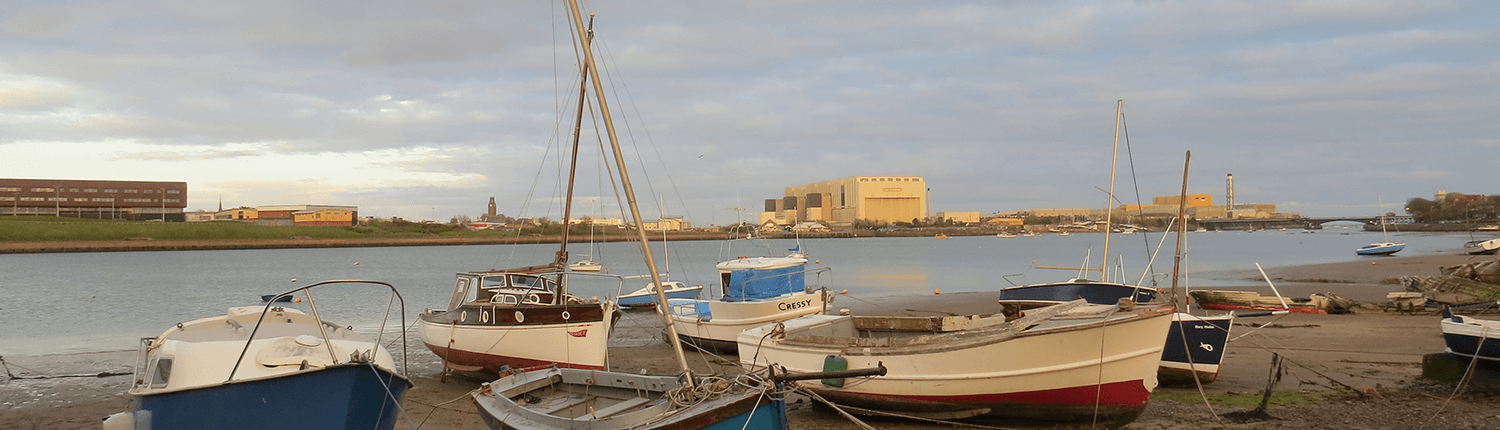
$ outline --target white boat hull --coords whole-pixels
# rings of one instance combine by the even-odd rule
[[[731,352],[736,350],[735,342],[740,333],[748,329],[803,316],[824,313],[833,300],[833,292],[819,291],[797,293],[763,301],[727,302],[715,300],[669,299],[672,319],[681,341],[703,348]],[[697,309],[705,306],[709,308],[709,318],[701,317]]]
[[[764,366],[774,362],[792,372],[822,371],[826,356],[842,356],[849,368],[872,367],[882,363],[889,370],[885,376],[847,381],[843,388],[812,383],[808,388],[834,402],[867,409],[920,414],[987,414],[1010,418],[1073,421],[1092,419],[1097,410],[1101,422],[1127,423],[1142,412],[1157,385],[1156,374],[1173,309],[1169,307],[1132,313],[1116,313],[1106,321],[1098,316],[1090,322],[1059,317],[1023,331],[991,327],[912,337],[866,338],[870,343],[851,342],[841,346],[838,334],[815,342],[797,341],[797,332],[838,332],[832,325],[854,326],[850,316],[808,316],[784,323],[786,339],[771,333],[774,324],[745,331],[738,338],[742,366]]]
[[[418,332],[428,348],[445,360],[445,366],[456,370],[473,371],[483,369],[497,371],[504,367],[517,368],[556,363],[560,367],[591,369],[604,369],[606,365],[607,342],[613,321],[613,306],[604,305],[604,318],[574,323],[562,322],[547,324],[521,325],[517,324],[497,325],[441,323],[424,317],[419,319]],[[501,312],[522,313],[512,308],[499,307]],[[476,314],[467,317],[474,320],[492,316]],[[569,316],[584,314],[584,310],[579,309]]]

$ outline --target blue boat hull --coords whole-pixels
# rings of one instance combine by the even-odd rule
[[[1396,246],[1369,246],[1358,248],[1356,251],[1357,255],[1387,255],[1396,253],[1404,249],[1404,244]]]
[[[622,306],[638,307],[655,305],[656,301],[656,295],[651,294],[642,296],[626,297],[619,297],[618,304]],[[693,289],[689,290],[682,290],[669,292],[665,295],[670,299],[692,299],[697,298],[701,289]]]
[[[1228,339],[1233,318],[1226,316],[1213,317],[1184,318],[1171,324],[1161,359],[1163,363],[1158,373],[1159,383],[1166,385],[1181,385],[1192,384],[1195,376],[1201,383],[1209,383],[1215,381]]]
[[[136,429],[170,430],[187,429],[366,429],[387,430],[393,428],[398,418],[399,400],[411,385],[408,380],[365,364],[348,364],[261,380],[247,381],[165,393],[136,396],[130,401]]]

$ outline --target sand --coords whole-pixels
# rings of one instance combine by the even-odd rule
[[[1385,313],[1367,309],[1352,315],[1294,315],[1241,320],[1232,336],[1241,336],[1229,344],[1219,381],[1202,387],[1208,394],[1259,393],[1266,388],[1273,352],[1284,358],[1286,372],[1276,389],[1332,395],[1330,400],[1294,406],[1273,406],[1267,411],[1278,419],[1240,424],[1218,418],[1200,401],[1160,400],[1163,395],[1196,396],[1196,388],[1158,388],[1156,399],[1141,418],[1125,427],[1130,429],[1257,428],[1443,428],[1447,429],[1496,428],[1500,418],[1500,398],[1469,393],[1450,399],[1454,387],[1421,379],[1421,356],[1444,350],[1436,316]],[[50,356],[2,357],[8,375],[0,384],[0,429],[98,429],[102,418],[127,408],[127,392],[135,350]],[[1366,258],[1354,262],[1273,268],[1265,270],[1282,295],[1301,296],[1316,292],[1329,292],[1365,303],[1384,302],[1385,293],[1402,289],[1394,280],[1405,275],[1437,275],[1437,268],[1490,258],[1459,255]],[[396,428],[483,429],[466,394],[485,380],[483,375],[457,374],[444,377],[438,358],[412,339],[407,353],[412,357],[409,370],[416,385],[404,399],[405,421]],[[611,365],[614,370],[668,374],[674,369],[670,346],[660,340],[661,326],[654,313],[631,311],[622,319],[611,342]],[[916,314],[993,312],[995,293],[958,293],[952,294],[892,297],[839,296],[833,307],[850,309],[855,314]],[[794,398],[788,409],[794,428],[829,429],[859,428],[828,409],[814,406],[806,398]],[[735,358],[692,353],[688,360],[697,372],[735,371]],[[1254,270],[1194,275],[1244,281],[1243,287],[1221,288],[1269,292],[1270,288]],[[947,428],[951,426],[874,418],[868,423],[879,428],[906,429]],[[1217,404],[1213,410],[1220,414],[1245,408]],[[1257,330],[1245,324],[1270,324]]]

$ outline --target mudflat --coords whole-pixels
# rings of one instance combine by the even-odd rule
[[[1281,357],[1281,379],[1274,385],[1279,401],[1265,410],[1270,417],[1248,422],[1236,421],[1231,414],[1251,407],[1218,403],[1206,406],[1196,387],[1160,387],[1146,413],[1125,429],[1257,429],[1352,428],[1383,429],[1406,428],[1481,429],[1500,428],[1500,396],[1476,392],[1456,393],[1457,385],[1421,379],[1422,356],[1444,350],[1436,314],[1394,314],[1364,307],[1352,315],[1291,315],[1237,320],[1218,381],[1201,387],[1208,397],[1258,398],[1273,377],[1272,356]],[[127,391],[136,352],[131,350],[48,356],[2,357],[7,377],[0,385],[0,429],[98,429],[104,416],[127,409]],[[1492,256],[1430,255],[1406,257],[1376,257],[1344,263],[1265,268],[1277,291],[1288,297],[1327,292],[1368,304],[1385,302],[1385,294],[1403,288],[1393,280],[1406,275],[1438,275],[1438,268],[1496,258]],[[440,360],[413,338],[407,351],[415,387],[406,394],[400,428],[483,429],[467,394],[488,379],[482,374],[442,374]],[[662,341],[662,324],[653,312],[627,311],[611,340],[610,367],[618,371],[672,374],[676,368],[669,345]],[[909,296],[862,297],[857,294],[839,296],[832,307],[856,314],[901,314],[916,315],[990,313],[997,311],[994,292]],[[793,429],[856,429],[861,427],[804,397],[793,396],[788,407]],[[1194,276],[1243,281],[1243,287],[1214,287],[1271,294],[1271,288],[1254,269],[1200,274]],[[737,359],[689,351],[688,362],[697,372],[738,372]],[[948,428],[952,425],[869,417],[866,423],[877,428],[902,429]],[[985,423],[1025,429],[1033,424]],[[1044,428],[1089,428],[1085,424]],[[1279,399],[1292,392],[1290,403]]]

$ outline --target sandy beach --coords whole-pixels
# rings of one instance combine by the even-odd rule
[[[1386,313],[1373,309],[1363,309],[1351,315],[1294,315],[1241,319],[1234,330],[1219,380],[1202,388],[1206,395],[1258,399],[1268,382],[1273,353],[1283,358],[1284,373],[1275,391],[1303,394],[1288,404],[1274,404],[1266,410],[1273,419],[1239,423],[1224,415],[1254,407],[1215,403],[1210,411],[1195,388],[1161,387],[1145,414],[1125,429],[1185,429],[1208,428],[1250,429],[1355,428],[1380,429],[1411,428],[1476,429],[1500,427],[1500,397],[1476,392],[1453,396],[1454,385],[1421,379],[1422,356],[1444,350],[1436,315]],[[0,429],[98,429],[102,417],[125,409],[135,350],[51,356],[3,356],[6,379],[0,383]],[[1438,268],[1493,258],[1457,254],[1363,259],[1344,263],[1265,268],[1279,292],[1292,297],[1327,292],[1368,304],[1385,302],[1385,293],[1402,290],[1396,279],[1404,275],[1438,275]],[[414,338],[406,351],[412,357],[409,370],[416,385],[404,398],[404,421],[396,428],[453,429],[483,429],[466,394],[485,380],[483,375],[442,375],[440,361]],[[661,341],[661,325],[652,312],[629,311],[611,339],[611,366],[614,370],[668,374],[674,369],[669,345]],[[994,293],[958,293],[937,295],[876,297],[840,296],[833,306],[859,314],[994,313]],[[855,429],[860,427],[805,398],[794,398],[788,408],[794,429]],[[1243,287],[1223,288],[1271,293],[1271,289],[1255,270],[1194,274],[1198,277],[1243,281]],[[736,371],[736,358],[690,353],[689,362],[699,372]],[[906,429],[947,428],[952,426],[891,419],[869,419],[867,423],[877,428]],[[1050,428],[1089,428],[1075,425]]]

